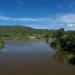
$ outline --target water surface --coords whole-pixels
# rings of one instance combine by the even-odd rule
[[[36,40],[28,40],[12,41],[6,41],[5,47],[1,49],[0,50],[0,75],[75,75],[75,67],[73,65],[64,63],[62,63],[64,62],[60,63],[55,59],[54,55],[54,51],[45,41],[41,40],[34,39]]]

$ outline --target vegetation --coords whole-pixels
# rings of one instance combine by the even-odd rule
[[[53,34],[53,38],[55,38],[55,40],[50,43],[52,44],[50,44],[52,48],[54,48],[58,49],[58,51],[62,50],[66,53],[68,53],[68,55],[65,55],[68,57],[68,61],[72,64],[75,65],[75,31],[64,31],[64,29],[62,28],[60,29],[59,29],[55,32]]]
[[[4,40],[3,42],[2,38],[0,38],[0,48],[2,48],[4,44]]]
[[[17,25],[18,26],[0,26],[0,37],[1,37],[5,38],[3,37],[8,38],[12,38],[10,39],[19,38],[25,38],[29,36],[35,36],[39,35],[40,36],[41,35],[42,36],[50,32],[48,31],[50,30],[42,29],[43,30],[39,29],[34,29],[29,27]]]

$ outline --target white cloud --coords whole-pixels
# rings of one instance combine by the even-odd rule
[[[63,26],[67,28],[65,29],[71,30],[75,30],[75,14],[66,14],[56,17],[56,22],[60,22],[60,23],[65,25]]]
[[[45,17],[41,18],[24,18],[26,17],[22,18],[15,18],[3,16],[0,16],[0,20],[5,20],[18,21],[27,21],[40,22],[49,22],[47,23],[52,22],[58,22],[70,24],[75,24],[75,14],[65,14],[63,15],[59,15],[55,17],[52,18],[52,17],[43,18]]]
[[[69,29],[75,29],[75,14],[60,14],[62,15],[57,15],[53,17],[49,17],[45,18],[46,17],[36,18],[25,18],[27,17],[19,18],[15,18],[3,16],[0,16],[0,20],[7,21],[13,21],[26,22],[33,22],[34,25],[34,23],[40,25],[40,24],[43,25],[47,25],[48,26],[49,24],[52,28],[52,26],[61,27],[63,26],[65,29],[65,27]],[[56,26],[57,25],[59,26]]]
[[[70,27],[75,28],[75,24],[68,24],[67,27]]]
[[[68,29],[66,30],[75,30],[75,26],[70,26],[66,28]]]
[[[73,24],[69,24],[66,26],[71,27],[73,26]]]
[[[68,23],[75,23],[75,14],[64,14],[66,15],[59,16],[57,19],[57,21]]]
[[[67,27],[68,30],[75,30],[75,24],[68,24]]]
[[[3,16],[0,16],[0,20],[5,20],[3,21],[10,20],[11,18]]]
[[[29,18],[13,18],[10,20],[15,21],[37,21],[37,19]]]
[[[16,21],[29,22],[47,22],[45,23],[52,21],[52,18],[14,18],[10,17],[0,16],[0,20],[7,21]]]

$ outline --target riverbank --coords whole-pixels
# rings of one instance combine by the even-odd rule
[[[0,48],[1,48],[4,46],[4,42],[1,38],[0,40]]]

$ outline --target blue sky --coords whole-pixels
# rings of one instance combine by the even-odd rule
[[[70,30],[75,30],[75,0],[0,0],[0,23],[1,27],[3,25],[23,25],[35,28],[40,28],[53,29],[62,28],[62,27],[66,29],[67,30],[72,29]]]

